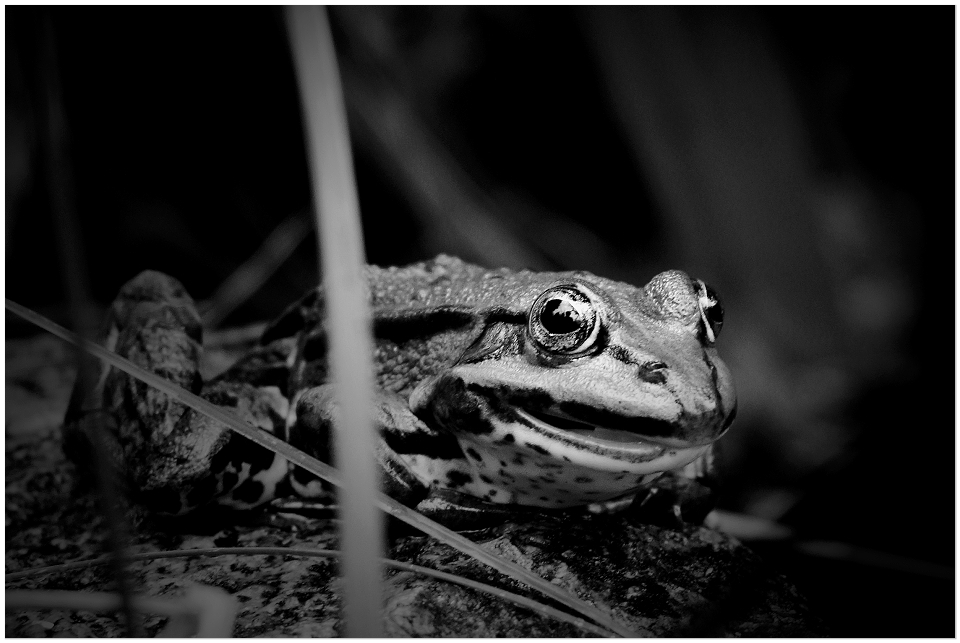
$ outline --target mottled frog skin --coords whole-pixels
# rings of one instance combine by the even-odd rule
[[[398,268],[367,267],[366,275],[374,322],[379,438],[376,455],[387,494],[451,526],[466,525],[524,510],[566,510],[631,497],[664,472],[699,470],[713,444],[729,427],[737,409],[732,377],[714,347],[724,314],[714,291],[679,270],[659,273],[643,289],[581,272],[493,271],[442,255],[431,261]],[[100,339],[105,346],[216,404],[231,408],[249,422],[328,462],[333,404],[327,373],[322,290],[312,290],[266,329],[257,347],[220,376],[204,384],[200,376],[201,324],[192,300],[176,279],[148,270],[126,284],[111,307]],[[100,366],[96,386],[86,400],[76,390],[65,420],[66,451],[79,458],[91,418],[107,421],[115,464],[125,471],[140,500],[157,512],[182,515],[213,502],[246,510],[292,492],[315,501],[329,495],[320,481],[223,426],[110,367]]]

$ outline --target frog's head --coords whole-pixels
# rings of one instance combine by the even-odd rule
[[[643,289],[581,273],[554,274],[516,294],[517,309],[489,315],[478,338],[449,370],[420,384],[410,400],[414,413],[455,433],[481,479],[513,494],[509,502],[545,506],[571,506],[613,498],[638,488],[653,474],[680,467],[695,459],[726,431],[735,416],[736,398],[730,373],[714,346],[724,317],[718,296],[702,282],[676,270],[657,274]]]

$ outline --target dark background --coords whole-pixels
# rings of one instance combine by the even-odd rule
[[[722,446],[726,479],[721,508],[788,526],[796,538],[753,540],[752,546],[792,579],[839,636],[953,636],[955,530],[954,7],[657,8],[351,7],[331,10],[349,108],[368,262],[400,265],[445,252],[491,266],[585,269],[640,285],[663,268],[682,268],[708,281],[723,295],[728,317],[719,347],[737,379],[741,417]],[[260,8],[8,8],[6,14],[6,296],[66,324],[64,264],[57,234],[81,257],[92,298],[103,307],[126,280],[148,266],[178,277],[221,327],[268,319],[316,281],[316,257],[308,221],[309,190],[296,83],[279,10]],[[220,288],[284,220],[294,253],[234,311]],[[64,230],[52,213],[56,203],[75,215],[80,234]],[[8,338],[35,332],[8,315]]]

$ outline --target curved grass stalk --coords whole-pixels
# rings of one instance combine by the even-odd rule
[[[211,306],[202,316],[205,330],[215,328],[221,324],[225,318],[242,305],[260,289],[310,234],[312,229],[308,217],[302,212],[296,212],[280,223],[266,238],[257,250],[222,283],[211,297]]]
[[[332,467],[312,457],[270,434],[246,423],[227,409],[217,406],[140,367],[95,343],[81,339],[71,332],[39,314],[6,298],[5,303],[7,309],[64,340],[81,347],[99,359],[152,386],[181,403],[220,422],[254,442],[283,456],[296,465],[338,487],[343,485],[339,472]],[[510,577],[525,584],[574,611],[583,615],[620,636],[636,637],[634,632],[594,606],[512,562],[499,557],[459,534],[402,505],[384,494],[377,494],[377,506],[404,522]]]
[[[383,558],[380,562],[386,567],[419,574],[470,588],[530,610],[543,616],[576,626],[595,636],[609,637],[611,633],[580,618],[526,597],[482,583],[441,571],[409,563]],[[275,547],[219,547],[129,554],[128,560],[133,561],[146,561],[170,558],[210,557],[232,555],[269,555],[314,558],[342,558],[342,553],[336,550]],[[6,574],[5,582],[9,583],[28,578],[47,574],[62,573],[107,564],[110,558],[105,556],[97,558],[23,570]]]

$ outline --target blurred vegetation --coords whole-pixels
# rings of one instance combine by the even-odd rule
[[[793,8],[345,7],[331,11],[350,113],[368,261],[399,265],[445,252],[491,266],[587,270],[640,285],[661,269],[681,268],[711,283],[723,295],[728,317],[719,347],[738,380],[740,418],[723,444],[724,508],[779,522],[803,539],[841,542],[882,554],[873,558],[811,556],[783,542],[753,544],[792,578],[842,636],[952,635],[954,619],[953,579],[931,577],[923,563],[954,567],[954,303],[954,9],[946,7]],[[57,166],[68,168],[92,292],[106,306],[122,283],[148,266],[175,275],[206,308],[208,322],[229,327],[273,317],[315,281],[316,261],[306,212],[309,194],[297,92],[280,13],[266,8],[6,8],[6,296],[64,323],[68,312],[51,211]],[[34,331],[7,317],[7,337]]]

